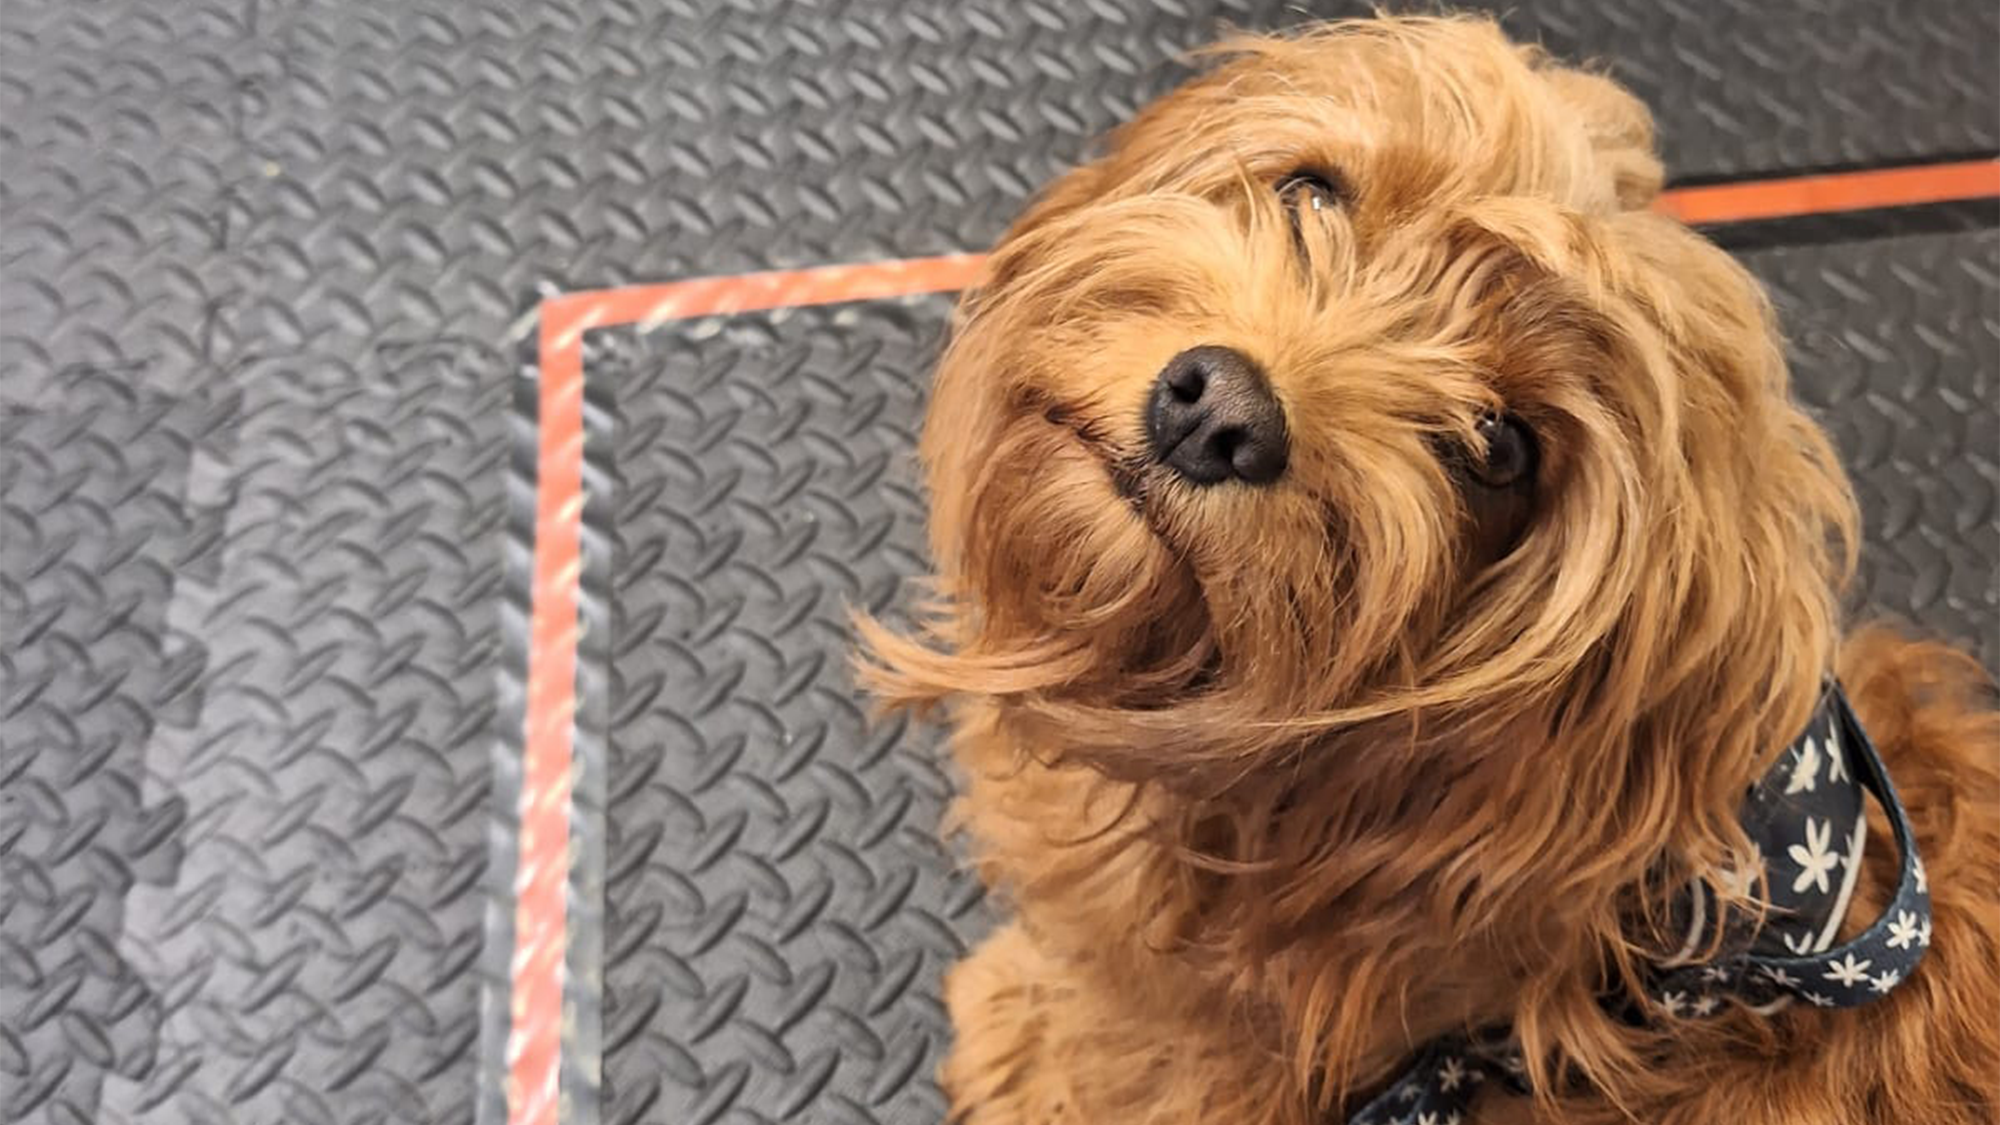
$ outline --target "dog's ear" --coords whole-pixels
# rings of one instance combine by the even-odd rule
[[[1616,273],[1608,279],[1633,346],[1616,379],[1615,399],[1630,409],[1629,447],[1642,497],[1632,522],[1647,529],[1649,541],[1617,634],[1603,646],[1640,674],[1646,694],[1669,701],[1658,712],[1672,716],[1682,787],[1708,796],[1718,823],[1726,821],[1764,756],[1794,737],[1833,662],[1840,635],[1840,593],[1854,569],[1858,519],[1854,497],[1826,431],[1794,400],[1772,305],[1753,277],[1725,252],[1663,215],[1627,211],[1596,227]]]
[[[1580,119],[1601,166],[1609,180],[1612,194],[1621,208],[1635,211],[1649,206],[1660,191],[1664,170],[1655,148],[1654,127],[1650,112],[1636,96],[1600,74],[1550,65],[1541,70],[1558,100]]]

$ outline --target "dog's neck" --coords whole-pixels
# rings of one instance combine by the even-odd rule
[[[1663,971],[1699,965],[1732,948],[1765,957],[1800,957],[1830,949],[1847,916],[1859,879],[1867,840],[1866,787],[1848,760],[1853,750],[1844,744],[1843,728],[1854,725],[1838,688],[1829,691],[1806,728],[1750,790],[1738,817],[1753,850],[1742,865],[1711,880],[1695,880],[1675,906],[1685,937],[1679,950],[1658,963]],[[1729,901],[1766,904],[1761,916],[1727,906]],[[1680,1000],[1664,1000],[1670,1011]]]
[[[1807,728],[1748,793],[1739,818],[1756,851],[1752,863],[1713,882],[1695,882],[1678,906],[1686,937],[1682,948],[1653,967],[1642,996],[1613,995],[1606,1004],[1623,1021],[1646,1023],[1710,1017],[1736,1005],[1764,1015],[1801,1000],[1822,1008],[1856,1007],[1885,995],[1914,972],[1931,939],[1928,886],[1907,818],[1882,762],[1838,685],[1829,685]],[[1349,1119],[1350,1125],[1401,1125],[1405,1122],[1459,1120],[1485,1080],[1525,1089],[1525,1068],[1519,1045],[1505,1026],[1443,1037],[1427,1044],[1382,1094]],[[1901,856],[1887,908],[1853,938],[1834,946],[1853,899],[1867,833],[1864,795],[1872,793],[1882,806]],[[1763,910],[1742,910],[1743,902],[1763,904]]]

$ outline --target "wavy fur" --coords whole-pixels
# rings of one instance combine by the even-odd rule
[[[1730,257],[1646,207],[1661,182],[1646,110],[1612,83],[1514,45],[1481,19],[1382,19],[1224,44],[1216,67],[1142,112],[1096,161],[1059,180],[1002,239],[942,361],[921,449],[931,489],[938,598],[923,633],[904,637],[865,620],[866,681],[893,706],[949,706],[969,784],[955,814],[1016,918],[952,974],[949,998],[960,1037],[945,1074],[959,1118],[978,1125],[1219,1121],[1287,1125],[1336,1120],[1426,1040],[1463,1027],[1510,1021],[1528,1049],[1536,1097],[1482,1103],[1492,1121],[1987,1122],[2000,1076],[2000,775],[2000,730],[1976,666],[1944,649],[1870,636],[1841,649],[1838,594],[1853,561],[1855,505],[1823,432],[1793,404],[1768,302]],[[1735,800],[1803,723],[1836,660],[1911,803],[1934,877],[1937,947],[1914,983],[1862,1013],[1748,1013],[1637,1032],[1605,1016],[1597,996],[1673,943],[1658,923],[1675,888],[1743,853]],[[1169,357],[1198,343],[1236,347],[1267,371],[1291,421],[1292,464],[1275,488],[1191,488],[1146,462],[1140,425],[1146,390]],[[1506,409],[1531,424],[1544,452],[1524,530],[1500,540],[1452,467],[1484,412]],[[1342,207],[1294,217],[1272,186],[1302,168],[1344,185]]]

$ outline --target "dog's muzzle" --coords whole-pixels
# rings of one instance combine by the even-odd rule
[[[1289,449],[1285,415],[1263,372],[1246,356],[1230,348],[1207,345],[1180,352],[1161,370],[1149,397],[1145,422],[1151,456],[1190,483],[1204,486],[1234,480],[1251,485],[1267,485],[1281,478],[1287,466]]]

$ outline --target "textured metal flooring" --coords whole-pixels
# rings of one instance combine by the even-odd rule
[[[1227,21],[1256,28],[1299,19],[1282,3],[778,3],[0,0],[0,1117],[39,1122],[469,1122],[475,1113],[490,751],[500,733],[508,408],[521,364],[500,342],[542,282],[579,286],[980,247],[1031,190],[1178,73],[1170,59]],[[921,564],[917,498],[900,469],[946,300],[934,298],[624,333],[593,341],[590,380],[615,379],[610,745],[604,1018],[606,1117],[619,1121],[935,1121],[929,1073],[945,1035],[936,974],[983,925],[977,889],[955,875],[932,830],[949,783],[922,730],[865,730],[842,675],[841,599],[876,604]],[[1798,344],[1802,393],[1825,408],[1859,477],[1871,525],[1864,600],[2000,652],[1993,431],[2000,405],[1995,233],[1989,231],[1754,251],[1746,260],[1777,287]],[[1522,5],[1511,26],[1566,54],[1603,57],[1657,107],[1675,175],[1699,179],[2000,150],[1997,7],[1983,2],[1915,4],[1894,20],[1855,0],[1778,5],[1566,1]]]
[[[923,506],[910,458],[929,358],[951,302],[937,298],[737,320],[720,334],[611,332],[585,377],[612,388],[617,401],[616,469],[619,486],[611,650],[616,718],[611,729],[605,992],[606,1120],[668,1122],[785,1119],[812,1107],[824,1121],[938,1122],[944,1113],[927,1071],[949,1031],[936,992],[938,975],[981,924],[978,882],[954,869],[936,834],[949,784],[935,734],[899,722],[871,728],[847,679],[846,608],[892,606],[899,581],[924,567]]]
[[[683,229],[657,277],[946,252],[987,245],[1029,193],[1085,152],[1093,138],[1186,74],[1173,60],[1228,25],[1252,29],[1290,26],[1311,17],[1365,16],[1373,5],[1359,0],[1026,0],[709,4],[670,0],[633,42],[663,45],[664,57],[622,79],[615,100],[634,121],[668,124],[631,148],[631,173],[651,173],[664,191],[627,201],[631,232]],[[1509,31],[1572,59],[1599,59],[1654,107],[1667,164],[1679,182],[2000,150],[1999,85],[1989,47],[2000,38],[2000,7],[1977,0],[1919,0],[1892,20],[1867,0],[1535,0],[1453,6],[1501,12]],[[1394,10],[1434,10],[1437,5],[1390,3]]]
[[[1742,259],[1772,292],[1790,337],[1795,391],[1826,423],[1852,477],[1861,503],[1866,535],[1853,610],[1858,619],[1881,617],[1956,640],[1978,652],[1988,669],[2000,669],[2000,230],[1921,235],[1818,247],[1775,248],[1744,254]]]

